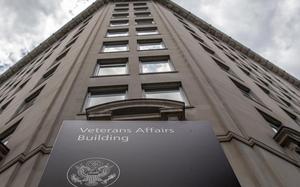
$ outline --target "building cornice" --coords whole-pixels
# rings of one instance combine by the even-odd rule
[[[211,34],[243,54],[252,59],[274,73],[298,88],[300,88],[300,81],[296,78],[277,66],[272,63],[266,59],[232,38],[219,30],[185,9],[170,0],[152,0],[158,2],[196,25],[203,30]],[[42,53],[53,44],[70,31],[85,19],[91,15],[95,12],[106,3],[110,0],[97,0],[91,5],[86,9],[70,21],[60,29],[47,39],[25,56],[1,75],[0,76],[0,85],[4,82],[17,72],[24,66],[29,63]],[[115,1],[123,1],[121,0],[112,0]]]

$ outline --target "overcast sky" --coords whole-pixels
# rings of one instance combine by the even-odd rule
[[[297,57],[300,53],[300,0],[173,0],[177,3],[235,39],[253,50],[293,75],[300,79],[300,62]],[[23,56],[61,27],[64,24],[93,2],[95,0],[0,0],[0,74],[4,72],[7,68],[16,62]]]

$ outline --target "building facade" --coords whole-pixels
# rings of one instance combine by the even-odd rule
[[[297,187],[300,183],[300,81],[290,75],[249,49],[177,5],[169,0],[129,1],[116,1],[98,0],[17,63],[0,77],[0,187],[38,186],[54,142],[63,120],[169,120],[210,121],[214,131],[241,185],[249,187],[259,186],[270,187]]]

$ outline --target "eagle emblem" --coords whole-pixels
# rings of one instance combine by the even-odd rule
[[[82,160],[81,160],[75,163],[68,169],[67,176],[69,183],[76,187],[105,187],[109,186],[115,182],[119,178],[120,172],[119,166],[114,162],[108,159],[102,158],[90,158]]]

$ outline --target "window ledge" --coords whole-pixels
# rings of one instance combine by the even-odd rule
[[[174,73],[178,73],[178,71],[166,71],[164,72],[157,72],[143,73],[139,73],[139,75],[145,75],[158,74],[163,74]]]
[[[138,52],[153,51],[157,51],[168,50],[168,48],[163,48],[165,49],[155,49],[143,50],[137,49]]]
[[[110,52],[105,52],[101,51],[100,54],[105,54],[118,53],[122,53],[131,52],[128,50],[124,51],[120,51]]]
[[[154,19],[153,15],[147,15],[149,16],[145,15],[147,16],[142,15],[144,16],[138,16],[134,15],[134,18],[137,19],[150,19],[148,18],[153,19]],[[137,13],[145,13],[143,12],[134,12]]]
[[[98,76],[94,75],[90,76],[90,78],[97,78],[110,77],[115,77],[124,76],[128,76],[131,74],[119,74],[115,75],[104,75],[100,76],[102,75]]]
[[[140,35],[136,34],[135,36],[139,38],[138,39],[142,40],[143,39],[147,39],[149,38],[147,36],[151,37],[149,36],[158,36],[162,34],[158,33],[155,33],[157,34],[150,34]],[[141,27],[139,28],[143,28],[145,27]],[[146,26],[145,28],[147,28]],[[150,26],[150,28],[151,28],[151,27]]]
[[[131,36],[129,35],[127,36],[117,36],[111,37],[105,36],[105,39],[113,39],[117,38],[120,39],[118,38],[123,39],[127,39]]]
[[[122,25],[118,26],[108,26],[109,29],[124,29],[128,28],[128,25]]]

